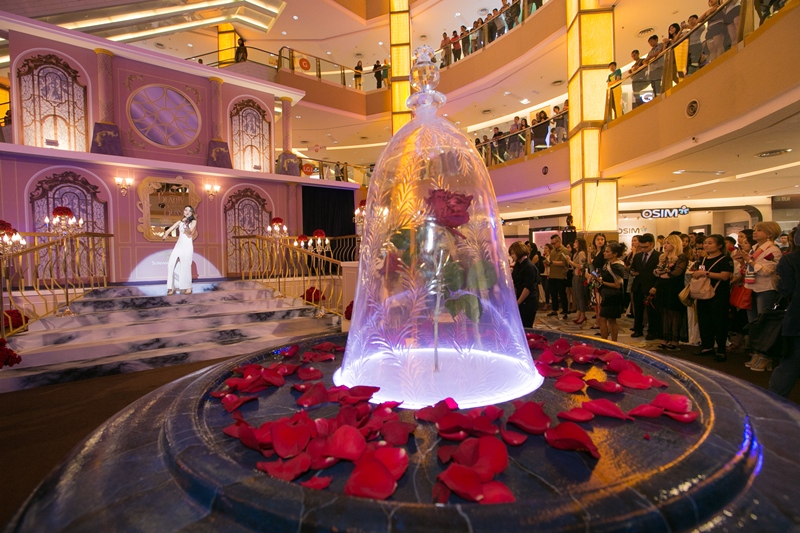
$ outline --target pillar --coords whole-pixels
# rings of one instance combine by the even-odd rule
[[[222,88],[223,80],[216,77],[209,77],[210,89],[210,127],[211,139],[208,146],[207,166],[222,168],[232,168],[232,163],[228,143],[223,139],[224,131],[224,118]]]
[[[280,97],[281,105],[282,145],[282,153],[278,156],[276,173],[285,175],[300,176],[300,163],[299,159],[292,151],[292,136],[291,109],[292,99],[289,97]]]
[[[569,83],[570,189],[570,204],[575,226],[579,232],[586,233],[604,232],[616,235],[618,228],[617,178],[601,178],[599,168],[599,146],[601,129],[604,125],[608,68],[608,64],[614,60],[614,8],[600,7],[600,0],[567,0],[567,54]]]
[[[411,62],[410,37],[410,13],[408,0],[390,0],[390,39],[391,61],[391,85],[392,132],[396,133],[401,127],[411,120],[411,112],[406,105],[406,101],[410,94],[410,83],[409,78]]]
[[[113,52],[99,48],[95,50],[97,61],[97,93],[99,112],[99,120],[94,124],[90,149],[91,153],[122,156],[121,140],[118,127],[115,122],[114,115]]]

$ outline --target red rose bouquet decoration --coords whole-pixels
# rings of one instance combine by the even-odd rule
[[[347,320],[351,320],[352,316],[353,306],[354,301],[351,300],[351,301],[347,306],[344,313],[344,318]]]
[[[69,207],[60,206],[53,208],[52,217],[60,217],[73,218],[74,216],[72,211]]]
[[[309,240],[308,236],[304,234],[300,234],[297,238],[297,240],[299,243],[306,242]]]
[[[21,362],[21,357],[13,350],[7,347],[6,339],[0,339],[0,370],[5,366],[11,367]]]
[[[16,230],[14,230],[11,224],[3,220],[0,220],[0,234],[4,233],[10,237],[11,237]]]
[[[282,218],[278,217],[275,217],[271,219],[270,224],[273,225],[283,225],[284,222]]]
[[[323,239],[327,236],[326,235],[324,231],[320,229],[317,229],[313,231],[312,236],[313,238],[318,239]]]
[[[9,324],[12,329],[17,329],[24,325],[24,324],[28,322],[28,317],[20,313],[20,311],[15,309],[3,312],[3,319],[5,327],[9,327]]]
[[[441,189],[434,189],[429,192],[429,196],[426,201],[436,221],[436,223],[446,228],[455,235],[464,238],[464,235],[454,228],[469,222],[470,217],[467,211],[473,199],[472,195],[468,196]]]

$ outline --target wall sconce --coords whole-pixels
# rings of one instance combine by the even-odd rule
[[[119,191],[122,196],[126,196],[129,188],[133,186],[134,180],[131,178],[114,177],[114,179]]]
[[[221,189],[221,185],[217,185],[205,184],[205,190],[208,196],[209,200],[213,200],[215,196],[219,193]]]

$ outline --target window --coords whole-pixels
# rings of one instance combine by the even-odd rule
[[[270,124],[268,114],[252,98],[235,103],[230,115],[231,119],[232,149],[233,155],[233,168],[241,170],[271,172],[270,157]]]

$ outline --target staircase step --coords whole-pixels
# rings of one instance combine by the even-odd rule
[[[225,290],[211,290],[204,292],[194,292],[188,295],[180,294],[153,296],[142,295],[138,296],[103,298],[84,298],[71,303],[69,308],[75,313],[119,310],[124,309],[148,309],[181,305],[188,303],[219,302],[236,302],[272,298],[273,290],[269,288],[259,288],[257,289],[241,289],[233,291]]]
[[[305,337],[318,335],[338,330],[338,317],[327,316],[320,319],[310,318],[295,318],[271,323],[276,326],[271,332],[262,331],[261,335],[255,338],[243,337],[200,341],[196,344],[157,348],[129,353],[104,356],[88,359],[58,362],[52,361],[48,358],[48,364],[27,367],[20,365],[0,371],[0,393],[115,374],[132,372],[198,361],[232,357],[259,352],[267,346],[288,343]]]

